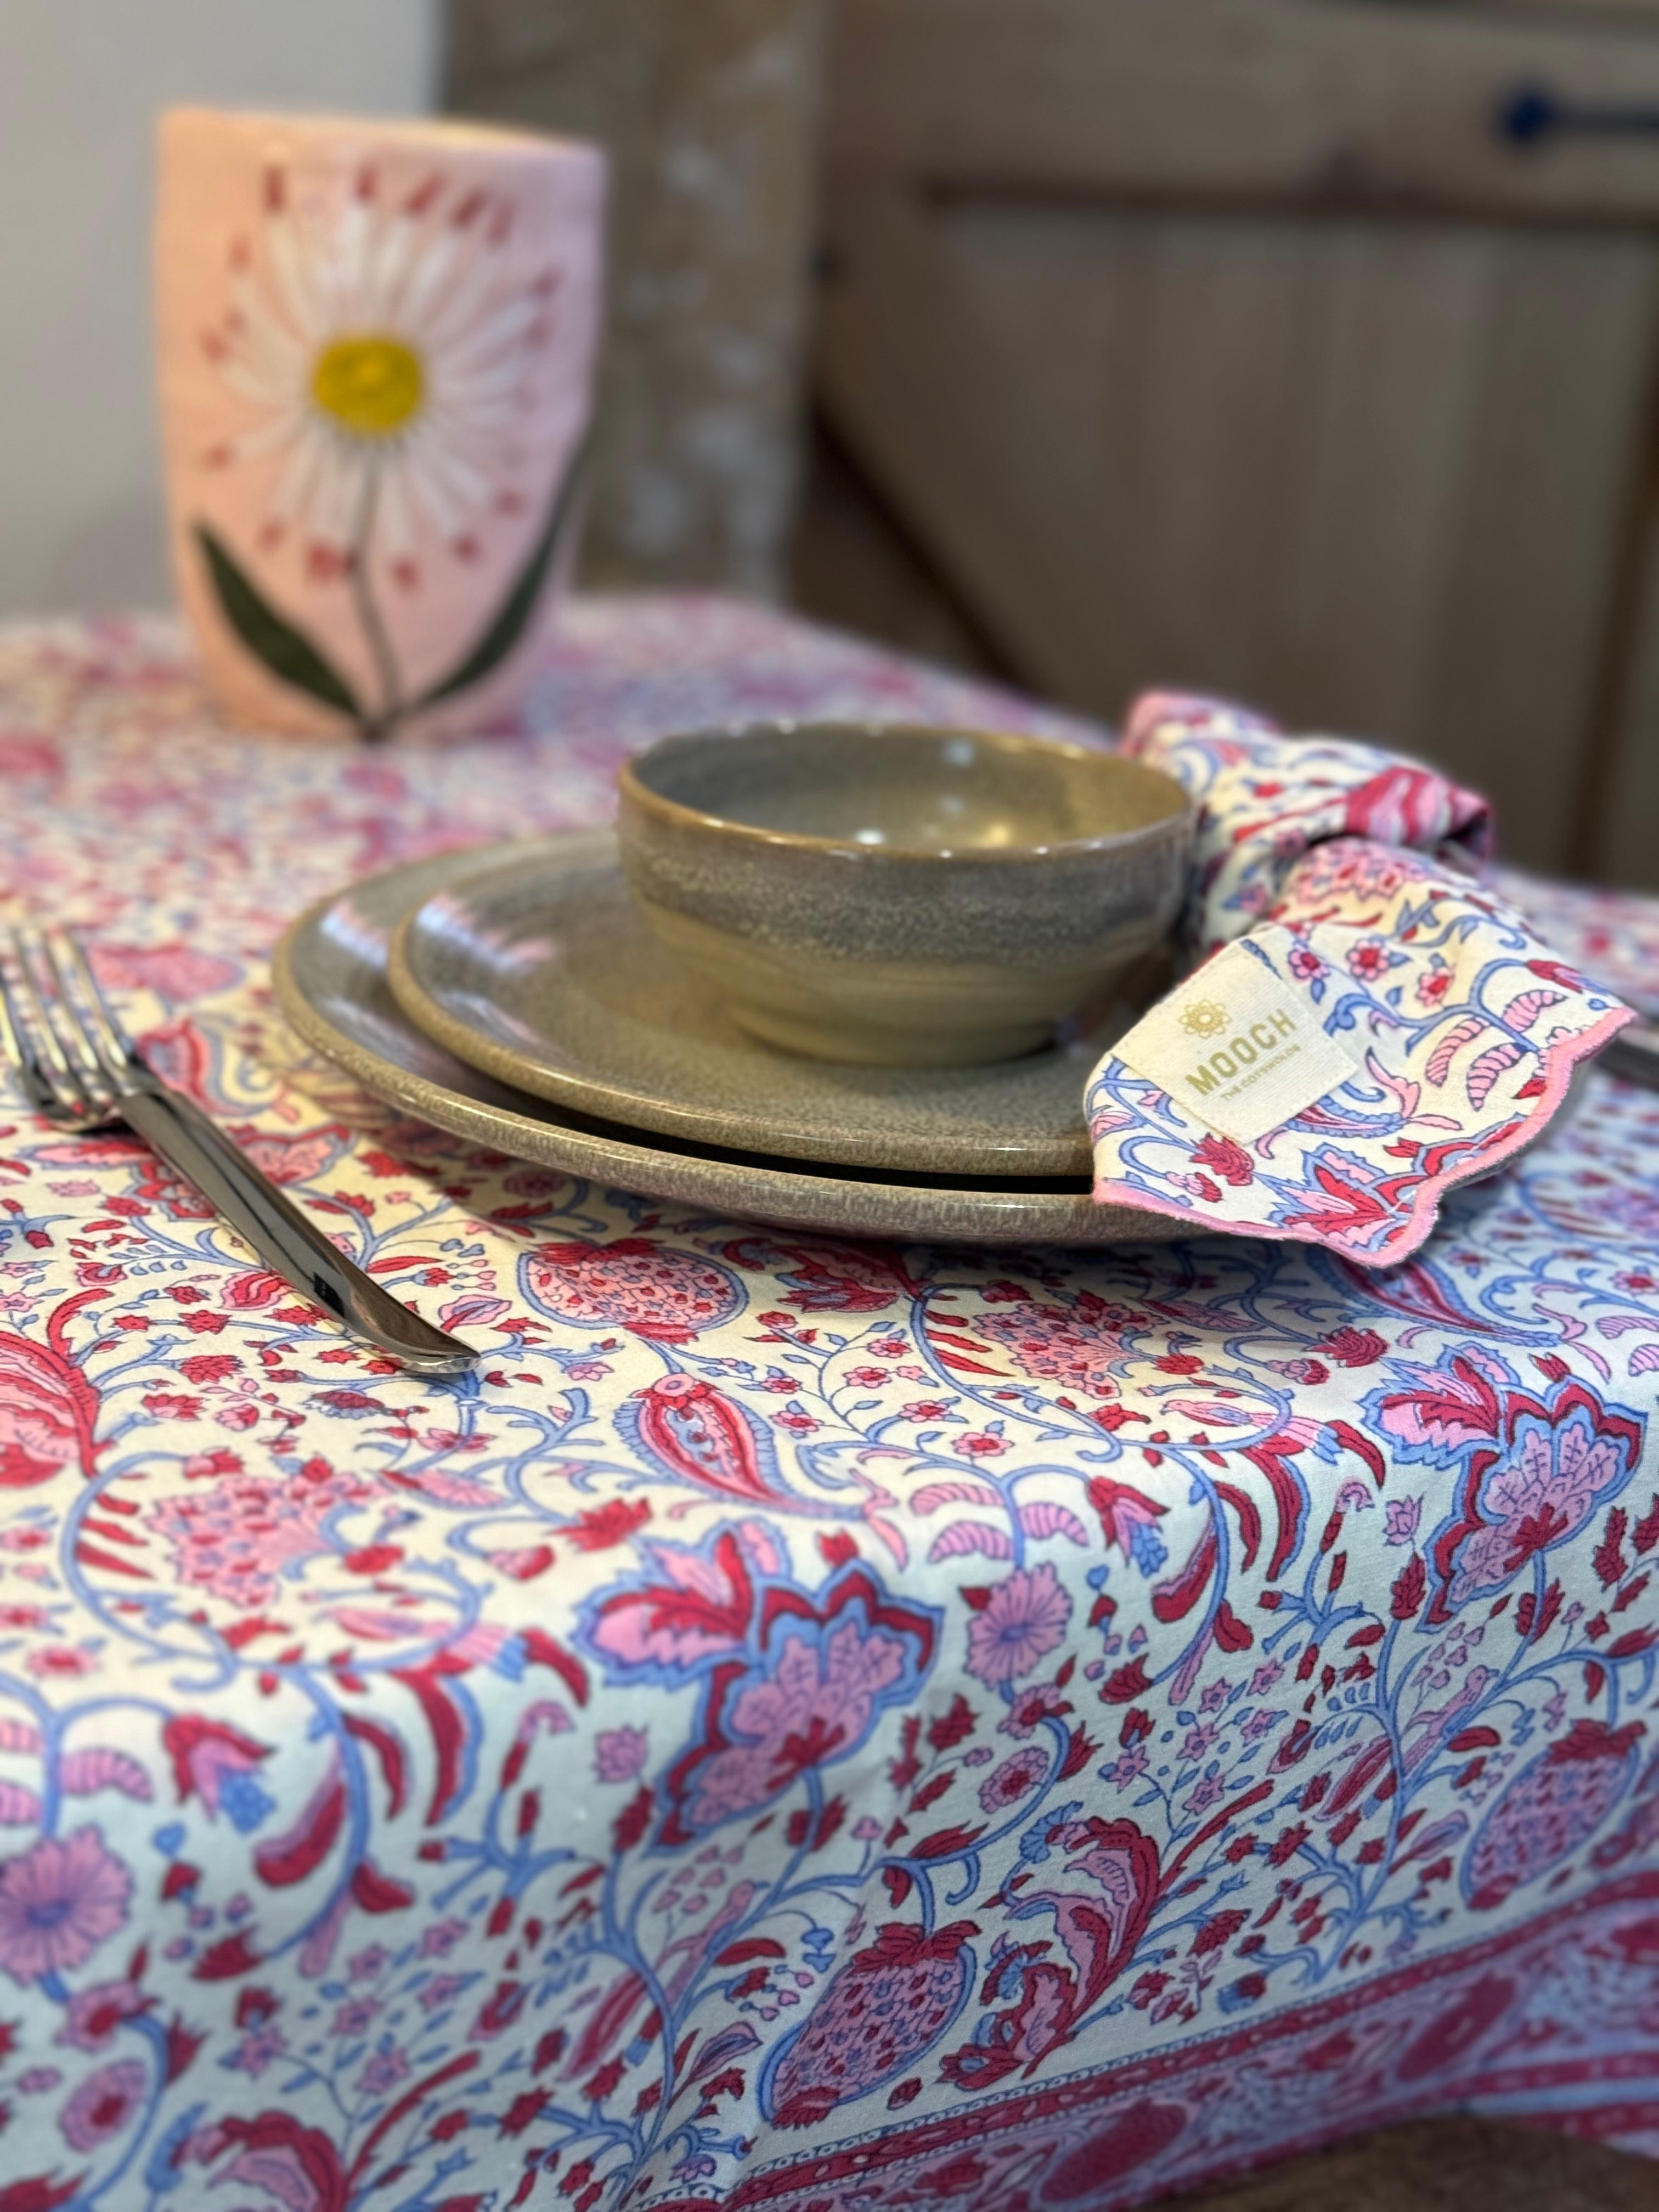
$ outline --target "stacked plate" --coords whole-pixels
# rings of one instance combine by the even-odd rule
[[[450,1133],[596,1183],[799,1230],[904,1239],[1100,1245],[1178,1235],[1168,1218],[1094,1204],[1082,1099],[1089,1068],[1139,1010],[1127,1005],[1092,1028],[1023,1060],[956,1069],[876,1068],[809,1060],[751,1041],[731,1022],[711,989],[670,961],[632,908],[610,832],[516,842],[442,855],[375,877],[316,905],[291,927],[276,952],[276,981],[283,1011],[300,1034],[373,1092]]]

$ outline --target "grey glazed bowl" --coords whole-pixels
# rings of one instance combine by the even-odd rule
[[[1171,778],[1109,753],[1013,735],[905,726],[778,723],[668,738],[627,764],[620,774],[619,843],[629,888],[660,944],[714,984],[738,1024],[772,1045],[836,1061],[916,1066],[964,1065],[1012,1057],[1044,1045],[1061,1021],[1103,997],[1166,934],[1182,902],[1194,823],[1190,801]]]

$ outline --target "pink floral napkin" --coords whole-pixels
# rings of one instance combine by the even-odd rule
[[[1488,848],[1487,805],[1428,768],[1362,744],[1290,738],[1250,712],[1207,699],[1150,693],[1133,709],[1121,749],[1180,780],[1200,808],[1192,883],[1181,930],[1192,972],[1093,1070],[1086,1097],[1098,1199],[1183,1217],[1200,1228],[1323,1243],[1370,1267],[1401,1260],[1430,1235],[1444,1191],[1492,1170],[1540,1133],[1563,1100],[1572,1069],[1635,1016],[1554,955],[1474,872]]]

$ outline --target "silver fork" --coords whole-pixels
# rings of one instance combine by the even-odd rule
[[[124,1121],[198,1189],[267,1266],[350,1329],[422,1376],[457,1376],[469,1370],[477,1356],[471,1347],[412,1313],[342,1254],[189,1098],[167,1086],[149,1068],[109,1007],[78,938],[66,930],[29,936],[13,929],[0,938],[0,1052],[11,1061],[31,1108],[53,1124],[80,1133]]]

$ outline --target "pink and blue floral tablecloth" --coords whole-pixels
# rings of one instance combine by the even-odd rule
[[[0,887],[9,908],[87,923],[161,1061],[392,1288],[486,1349],[476,1381],[417,1382],[351,1344],[240,1251],[194,1196],[120,1134],[75,1140],[0,1105],[0,2210],[502,2212],[510,2206],[1029,2212],[1121,2205],[1407,2113],[1464,2106],[1659,2151],[1659,1103],[1598,1073],[1577,1115],[1499,1176],[1453,1194],[1432,1243],[1381,1273],[1308,1248],[1225,1237],[1087,1255],[854,1248],[696,1215],[475,1152],[377,1109],[301,1052],[271,1010],[266,958],[285,920],[347,878],[450,844],[603,817],[619,751],[667,728],[775,711],[1059,720],[758,611],[708,600],[576,603],[525,732],[373,753],[234,735],[214,725],[170,627],[56,624],[0,634]],[[1509,880],[1506,888],[1571,959],[1638,1001],[1659,992],[1659,906]]]

